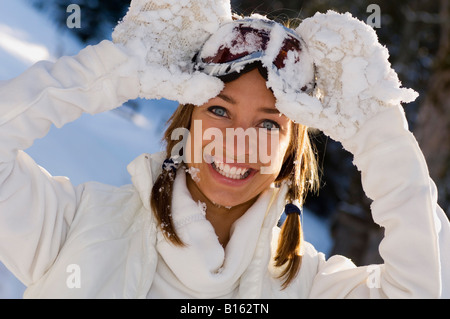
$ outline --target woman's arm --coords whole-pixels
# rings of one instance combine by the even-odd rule
[[[33,141],[46,135],[52,124],[59,127],[78,118],[84,112],[93,114],[112,109],[126,101],[137,97],[139,93],[139,83],[135,61],[122,52],[117,46],[107,40],[97,45],[87,47],[74,57],[64,57],[53,63],[40,61],[18,77],[0,84],[0,258],[17,277],[26,284],[32,283],[45,273],[55,259],[64,240],[77,208],[77,203],[83,188],[75,189],[67,178],[53,177],[35,163],[23,150],[32,145]]]
[[[414,91],[402,88],[397,75],[389,63],[387,49],[380,44],[373,29],[350,15],[330,11],[304,20],[297,30],[307,44],[307,49],[313,57],[317,72],[317,85],[320,95],[320,101],[297,94],[284,95],[274,89],[274,94],[280,96],[278,108],[284,113],[303,124],[318,128],[335,140],[342,142],[344,148],[354,155],[354,163],[361,172],[364,191],[373,201],[371,208],[374,221],[384,228],[385,236],[379,248],[384,264],[364,267],[357,267],[349,260],[341,256],[334,256],[320,264],[311,292],[311,297],[339,298],[348,297],[435,298],[448,295],[450,231],[449,221],[437,204],[436,187],[430,179],[425,160],[413,135],[408,129],[405,115],[400,103],[413,101],[417,95]]]
[[[342,144],[354,154],[354,163],[362,173],[362,183],[367,196],[373,199],[371,210],[374,221],[384,228],[385,234],[379,248],[384,264],[356,268],[347,260],[341,257],[332,257],[320,266],[311,293],[311,297],[340,298],[346,297],[367,298],[431,298],[448,297],[449,269],[450,226],[447,218],[442,210],[437,204],[437,195],[436,188],[429,175],[425,160],[414,137],[407,127],[403,111],[400,106],[396,108],[390,108],[372,118],[355,136]]]

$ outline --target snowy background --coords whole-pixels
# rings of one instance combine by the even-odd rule
[[[118,109],[94,116],[86,115],[60,129],[53,128],[45,138],[38,140],[27,151],[37,162],[55,176],[61,175],[69,177],[74,185],[93,180],[114,185],[123,185],[131,182],[125,166],[141,153],[152,153],[161,150],[161,137],[167,120],[178,104],[163,100],[155,101],[135,100]],[[63,55],[74,55],[84,46],[72,33],[71,29],[58,29],[42,11],[38,11],[25,0],[0,0],[0,81],[10,79],[20,74],[38,60],[54,60]],[[332,245],[326,221],[305,210],[303,220],[305,239],[313,244],[320,251],[328,253]],[[0,298],[21,298],[25,288],[0,262]]]

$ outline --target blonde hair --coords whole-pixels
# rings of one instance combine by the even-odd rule
[[[289,147],[285,155],[282,167],[275,181],[278,186],[287,182],[288,188],[286,195],[286,202],[292,203],[295,201],[302,205],[306,196],[309,191],[316,190],[319,184],[317,164],[315,154],[310,141],[307,127],[292,122],[292,127]],[[279,277],[284,280],[282,285],[284,289],[295,278],[300,268],[302,256],[300,250],[303,239],[300,220],[300,216],[296,214],[289,214],[283,224],[275,257],[275,266],[283,268]],[[171,217],[171,207],[173,187],[176,172],[163,170],[156,180],[152,190],[151,199],[151,208],[166,239],[175,245],[181,246],[185,245],[176,233]],[[171,154],[173,148],[178,142],[171,139],[172,132],[178,128],[190,129],[192,112],[196,106],[188,104],[180,105],[168,121],[168,125],[163,138],[166,144],[166,154]]]

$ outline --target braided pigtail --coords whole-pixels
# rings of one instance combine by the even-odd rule
[[[178,169],[180,169],[184,166],[181,160],[183,154],[178,154],[172,155],[172,151],[179,141],[172,138],[172,134],[176,129],[183,128],[190,129],[190,124],[192,112],[195,106],[190,104],[185,105],[180,105],[168,121],[168,127],[165,132],[164,136],[164,140],[166,144],[166,152],[170,157],[164,161],[161,173],[156,180],[152,189],[150,202],[153,213],[163,234],[167,240],[175,245],[180,246],[184,245],[182,241],[177,234],[171,216],[171,209],[174,183]]]
[[[279,277],[284,279],[282,286],[285,289],[297,275],[300,268],[302,259],[301,250],[303,239],[303,234],[301,224],[301,208],[308,191],[313,190],[318,185],[317,166],[314,153],[309,138],[307,128],[298,124],[293,124],[293,145],[290,153],[285,161],[286,165],[279,174],[278,181],[286,181],[288,188],[286,195],[286,204],[284,212],[286,214],[286,218],[282,226],[277,249],[274,259],[276,267],[283,267]]]
[[[171,216],[171,205],[172,201],[173,187],[177,171],[180,163],[177,163],[171,158],[164,161],[162,172],[158,177],[154,184],[151,194],[151,206],[155,214],[156,219],[161,228],[162,232],[167,239],[174,244],[179,246],[183,246],[183,243],[176,233]]]
[[[300,268],[302,259],[301,252],[301,245],[303,241],[303,236],[300,219],[301,217],[301,212],[299,207],[289,202],[285,207],[286,220],[284,222],[281,230],[277,252],[275,259],[275,267],[284,267],[279,276],[279,278],[283,278],[284,280],[282,285],[283,289],[287,287],[292,280],[296,277]]]

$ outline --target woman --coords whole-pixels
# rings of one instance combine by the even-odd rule
[[[326,298],[437,297],[448,296],[448,254],[445,248],[450,242],[448,220],[436,203],[436,192],[415,139],[407,129],[399,102],[414,99],[414,92],[400,88],[395,73],[389,67],[386,52],[376,40],[373,30],[349,16],[331,12],[305,20],[295,32],[261,17],[232,20],[228,1],[199,1],[172,3],[168,1],[133,1],[128,14],[112,35],[116,44],[106,41],[82,50],[77,56],[62,58],[55,63],[40,62],[18,77],[1,85],[0,120],[0,225],[1,229],[0,256],[9,269],[28,286],[24,297],[89,298]],[[143,154],[128,166],[133,183],[119,188],[91,182],[74,188],[67,179],[51,176],[23,152],[35,139],[45,135],[52,123],[59,127],[87,112],[94,113],[108,110],[138,96],[150,98],[166,97],[179,100],[182,104],[173,116],[166,132],[167,151],[159,154]],[[362,172],[364,190],[374,201],[372,211],[374,220],[385,228],[385,237],[379,249],[385,264],[358,268],[343,256],[334,256],[327,260],[309,244],[302,241],[299,220],[300,208],[306,191],[316,184],[316,171],[306,126],[318,127],[355,155],[354,162]],[[281,231],[275,226],[283,210],[288,216]],[[247,132],[249,139],[233,144],[242,136],[238,132]],[[267,151],[268,159],[262,156],[261,148]]]

